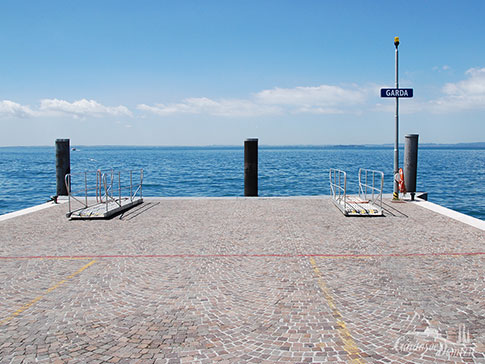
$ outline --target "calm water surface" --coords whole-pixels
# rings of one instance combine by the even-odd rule
[[[71,152],[71,169],[73,173],[101,168],[144,169],[144,196],[242,196],[244,187],[243,160],[243,148],[101,147],[80,147]],[[380,170],[385,173],[385,193],[392,193],[393,150],[380,148],[269,148],[259,147],[259,195],[266,196],[329,195],[328,168],[340,168],[348,173],[348,193],[358,193],[357,174],[360,167]],[[417,190],[428,192],[431,201],[481,219],[485,219],[485,199],[480,198],[485,180],[485,149],[432,149],[420,148],[419,153]],[[6,213],[45,202],[56,192],[55,179],[55,147],[0,147],[0,214]]]

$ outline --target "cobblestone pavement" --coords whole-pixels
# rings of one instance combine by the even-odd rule
[[[67,221],[66,206],[62,205],[0,222],[0,363],[323,363],[485,363],[485,232],[440,215],[411,203],[389,204],[385,218],[346,218],[325,198],[152,199],[116,218],[106,221]]]

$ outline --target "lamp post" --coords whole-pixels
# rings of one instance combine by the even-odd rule
[[[393,196],[393,200],[399,200],[399,183],[401,179],[399,171],[399,98],[403,97],[406,98],[413,98],[413,88],[405,88],[401,89],[399,88],[398,69],[398,55],[399,37],[394,37],[395,53],[395,88],[381,88],[381,97],[385,97],[389,98],[394,97],[395,99],[395,133],[394,156],[394,168],[393,175],[394,173]]]
[[[399,188],[398,181],[396,180],[396,176],[399,170],[399,98],[395,96],[395,134],[394,157],[394,181],[393,196],[393,200],[399,200],[399,192],[398,194]],[[395,53],[395,88],[399,90],[398,73],[398,55],[399,37],[394,37]]]

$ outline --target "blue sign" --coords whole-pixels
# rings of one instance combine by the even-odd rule
[[[400,89],[396,88],[382,88],[381,91],[381,97],[391,97],[408,98],[412,98],[413,96],[413,89],[411,88],[404,88]]]

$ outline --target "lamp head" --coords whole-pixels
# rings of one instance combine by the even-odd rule
[[[399,41],[399,37],[395,37],[394,40],[394,44],[396,47],[397,48],[400,42]]]

